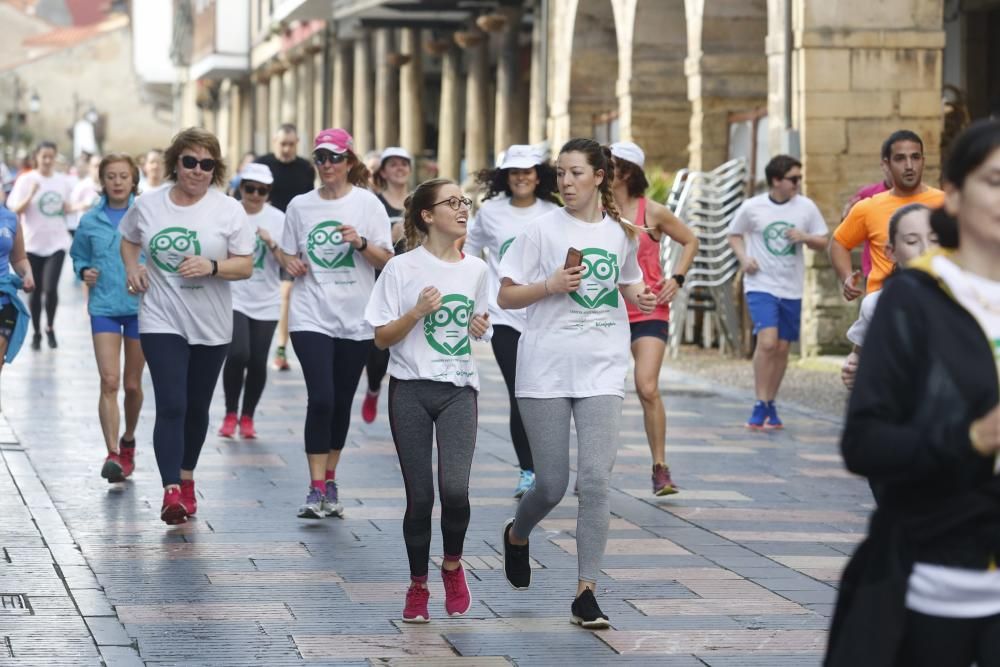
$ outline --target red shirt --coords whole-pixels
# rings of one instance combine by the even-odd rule
[[[639,237],[637,260],[642,272],[644,281],[654,293],[659,293],[661,289],[660,284],[663,278],[662,267],[660,258],[661,252],[660,243],[652,238],[649,233],[641,233]],[[636,306],[626,301],[629,323],[648,321],[669,321],[669,304],[658,305],[650,314],[643,314]],[[638,201],[637,217],[636,224],[645,228],[646,199],[642,197]]]

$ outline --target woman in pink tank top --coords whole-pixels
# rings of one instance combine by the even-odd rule
[[[665,461],[666,414],[659,388],[659,377],[668,338],[669,322],[669,304],[680,288],[698,250],[698,241],[693,231],[661,204],[646,199],[644,194],[649,185],[643,170],[644,154],[641,148],[632,142],[616,142],[610,146],[614,164],[614,178],[612,185],[615,201],[624,218],[648,230],[639,236],[638,261],[643,273],[644,282],[657,294],[657,309],[646,315],[627,303],[631,334],[631,347],[634,360],[635,387],[643,409],[645,430],[653,461],[652,478],[653,494],[661,496],[678,492]],[[660,240],[664,234],[683,246],[683,252],[672,276],[664,278],[660,257]]]

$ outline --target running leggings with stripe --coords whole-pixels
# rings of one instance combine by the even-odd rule
[[[34,331],[37,335],[41,330],[41,315],[43,303],[43,295],[48,328],[53,328],[56,310],[58,305],[58,284],[66,252],[61,250],[49,256],[40,256],[27,252],[27,256],[35,282],[35,290],[30,294],[29,307]]]
[[[495,358],[500,369],[508,392],[510,407],[509,425],[511,438],[520,469],[530,471],[534,470],[531,450],[518,405],[514,392],[515,389],[517,350],[520,333],[517,329],[504,325],[494,325],[491,343]]]
[[[595,583],[606,545],[610,519],[609,483],[617,452],[623,398],[615,396],[603,395],[583,398],[574,398],[518,399],[532,451],[535,467],[535,484],[520,500],[512,530],[518,538],[527,538],[532,530],[561,500],[567,489],[569,478],[570,418],[575,422],[578,442],[578,471],[579,495],[576,533],[579,579]]]
[[[432,528],[432,512],[435,498],[433,463],[433,452],[435,431],[438,451],[438,485],[441,497],[441,527],[444,557],[449,560],[460,560],[470,517],[469,482],[477,429],[477,393],[472,387],[458,387],[450,383],[425,380],[398,380],[390,377],[388,403],[390,425],[404,481],[407,503],[403,524],[403,532],[412,578],[421,579],[427,577]]]
[[[368,340],[358,341],[336,338],[312,331],[296,331],[290,333],[291,342],[301,365],[307,390],[307,412],[305,424],[305,449],[307,454],[327,454],[332,450],[339,451],[344,448],[348,434],[353,400],[372,342]]]
[[[235,413],[238,407],[241,391],[243,392],[242,415],[253,417],[266,383],[268,356],[277,321],[257,320],[235,310],[233,316],[233,335],[223,372],[223,383],[227,413]]]
[[[189,344],[182,336],[174,334],[140,334],[140,341],[153,384],[156,412],[153,436],[155,454],[163,485],[180,484],[180,470],[194,471],[208,430],[210,404],[229,345],[210,346]]]

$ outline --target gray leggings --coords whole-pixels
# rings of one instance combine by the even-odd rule
[[[623,398],[615,396],[603,395],[583,398],[517,399],[531,449],[536,477],[534,486],[521,498],[512,530],[517,537],[526,538],[534,527],[560,502],[566,491],[569,479],[570,416],[576,425],[578,445],[578,477],[580,490],[576,533],[579,579],[595,583],[606,545],[610,519],[609,483],[617,452]]]

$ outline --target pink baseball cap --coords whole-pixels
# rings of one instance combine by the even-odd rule
[[[334,153],[341,154],[353,149],[353,138],[346,130],[338,128],[323,129],[315,138],[314,143],[314,151],[322,149],[330,151]]]

